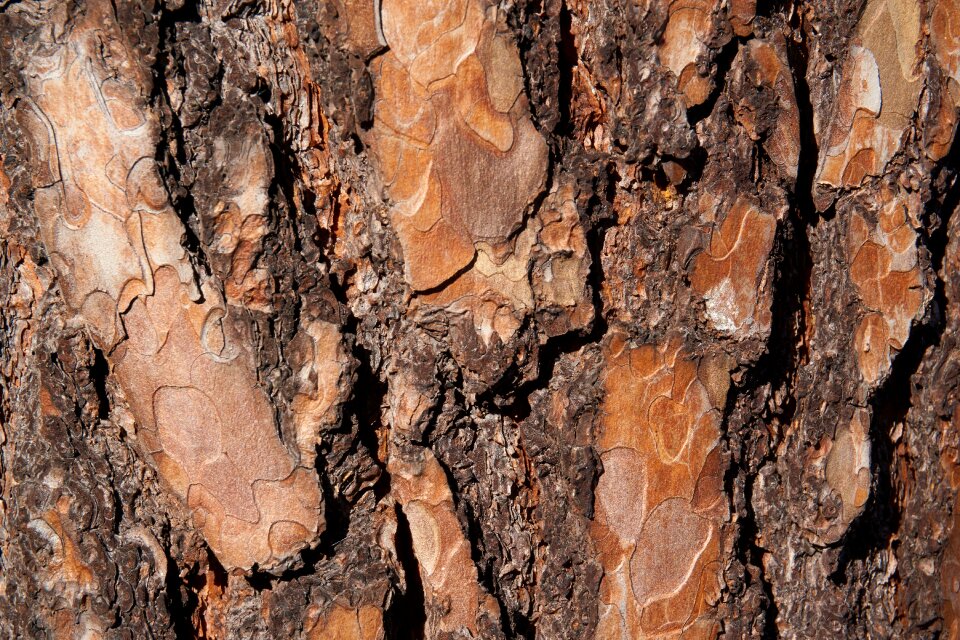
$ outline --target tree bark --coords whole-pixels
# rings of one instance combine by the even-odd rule
[[[599,0],[428,0],[164,0],[0,1],[0,636],[20,638],[905,638],[960,637],[960,227],[955,134],[960,106],[960,0]]]

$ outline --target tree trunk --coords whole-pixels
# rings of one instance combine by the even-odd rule
[[[905,638],[960,637],[960,226],[955,131],[960,110],[960,0],[599,0],[372,0],[38,1],[0,1],[0,636],[21,638]]]

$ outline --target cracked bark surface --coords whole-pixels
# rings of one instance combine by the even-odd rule
[[[0,2],[0,636],[30,638],[657,638],[960,638],[960,190],[955,136],[960,110],[960,5],[954,0],[689,0],[492,2],[488,0],[203,0],[52,2]]]

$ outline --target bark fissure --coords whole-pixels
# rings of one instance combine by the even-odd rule
[[[402,594],[395,599],[392,607],[387,610],[387,621],[390,626],[391,639],[399,640],[421,640],[425,638],[426,612],[424,589],[420,576],[420,568],[413,547],[409,524],[399,506],[395,511],[398,523],[396,548],[399,560],[404,572],[404,588]]]
[[[90,375],[96,391],[97,403],[97,417],[102,420],[108,419],[110,415],[110,401],[106,386],[109,373],[109,366],[101,350],[94,348],[94,362],[90,369]]]
[[[906,424],[910,409],[916,401],[917,389],[927,385],[917,374],[930,351],[941,345],[943,335],[948,326],[943,313],[949,307],[941,268],[946,255],[949,223],[960,203],[960,183],[952,171],[950,182],[942,196],[933,199],[926,213],[928,226],[920,236],[920,244],[927,249],[933,280],[932,297],[922,320],[911,327],[910,335],[903,348],[892,361],[890,375],[869,400],[873,413],[873,420],[870,426],[873,441],[879,452],[874,469],[875,489],[862,515],[851,527],[836,570],[831,576],[835,581],[847,583],[850,564],[863,561],[893,543],[903,516],[903,487],[907,479],[900,477],[899,453],[892,438],[893,430]],[[960,146],[955,142],[947,158],[960,158]]]

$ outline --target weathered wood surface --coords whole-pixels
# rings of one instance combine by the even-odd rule
[[[684,0],[491,2],[487,0],[53,1],[0,4],[0,636],[34,638],[657,638],[960,638],[960,228],[955,135],[960,109],[960,4],[955,0]]]

